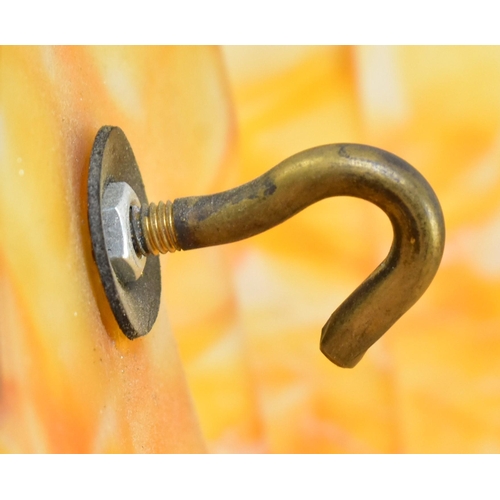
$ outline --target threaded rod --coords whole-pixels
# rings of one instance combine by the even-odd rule
[[[182,249],[177,240],[177,236],[174,228],[172,208],[172,202],[168,201],[165,203],[160,201],[157,206],[154,202],[143,208],[139,217],[139,223],[133,224],[136,246],[140,253],[145,256],[151,254],[155,255],[175,252]]]

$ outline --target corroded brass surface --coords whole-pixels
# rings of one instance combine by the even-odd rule
[[[340,144],[317,147],[292,156],[258,178],[237,188],[213,195],[177,199],[172,203],[148,204],[133,153],[122,131],[116,127],[103,127],[96,138],[91,159],[89,179],[89,218],[95,256],[106,292],[118,322],[130,339],[148,333],[156,317],[160,294],[158,254],[224,244],[247,238],[271,228],[291,217],[309,205],[327,197],[344,195],[365,199],[380,207],[388,216],[393,226],[394,238],[388,256],[375,270],[333,313],[322,329],[320,349],[332,362],[343,367],[354,367],[370,346],[377,340],[415,303],[428,287],[438,269],[443,252],[445,232],[443,216],[438,200],[426,180],[405,161],[383,150],[362,145]],[[148,256],[144,274],[135,282],[125,284],[120,282],[113,273],[103,235],[102,218],[100,202],[104,188],[108,182],[129,182],[141,200],[141,207],[130,207],[131,232],[136,253]],[[154,310],[144,309],[145,303],[154,296]]]
[[[176,199],[173,203],[173,219],[164,216],[161,223],[156,222],[155,208],[149,211],[149,226],[143,223],[144,237],[157,242],[151,244],[155,252],[169,251],[165,242],[176,241],[175,248],[186,250],[228,243],[250,237],[283,222],[309,205],[327,197],[338,196],[351,196],[365,199],[380,207],[388,216],[393,226],[394,238],[388,256],[376,269],[338,308],[323,327],[320,344],[321,351],[334,363],[343,367],[354,367],[370,346],[377,340],[415,303],[428,287],[438,268],[443,253],[445,232],[443,215],[437,198],[426,180],[411,166],[403,160],[385,151],[367,146],[351,144],[339,144],[317,147],[294,155],[253,181],[234,189],[214,195]],[[169,235],[159,236],[162,231],[168,231]]]

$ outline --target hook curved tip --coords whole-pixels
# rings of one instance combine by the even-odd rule
[[[354,368],[361,360],[368,350],[366,350],[360,354],[352,355],[342,355],[342,353],[331,349],[328,345],[324,345],[320,340],[320,351],[333,363],[341,368]],[[323,330],[322,332],[322,338],[323,336]]]
[[[358,363],[369,348],[405,313],[420,299],[432,281],[439,267],[444,250],[445,236],[445,225],[442,210],[436,195],[422,175],[402,159],[384,152],[381,161],[379,152],[373,149],[367,153],[371,159],[370,171],[376,171],[376,177],[372,178],[374,188],[391,194],[383,199],[367,196],[388,214],[393,227],[394,237],[388,256],[375,270],[334,312],[322,329],[320,349],[327,358],[340,367],[352,368]],[[372,168],[376,159],[377,168]]]
[[[332,315],[322,330],[320,349],[333,363],[343,367],[354,367],[369,347],[375,342],[420,298],[432,280],[440,264],[444,246],[444,221],[440,205],[431,187],[419,172],[399,157],[377,148],[356,144],[331,144],[306,150],[287,159],[260,177],[238,188],[207,196],[176,199],[173,204],[173,218],[177,240],[181,249],[187,250],[237,241],[257,234],[283,222],[311,204],[331,196],[353,196],[374,203],[388,215],[394,231],[393,242],[388,256],[370,276],[358,287]]]

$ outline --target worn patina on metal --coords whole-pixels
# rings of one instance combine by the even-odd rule
[[[334,312],[323,328],[319,348],[332,362],[343,367],[354,367],[370,346],[375,342],[420,298],[436,274],[443,254],[445,234],[444,219],[439,202],[433,190],[419,172],[401,158],[377,148],[354,144],[334,144],[309,149],[287,159],[260,177],[237,188],[213,195],[181,198],[170,202],[143,206],[139,223],[133,223],[134,243],[140,254],[147,255],[193,249],[229,243],[253,236],[283,222],[308,206],[324,198],[336,196],[350,196],[364,199],[378,206],[389,216],[394,232],[393,242],[387,257],[375,270]]]

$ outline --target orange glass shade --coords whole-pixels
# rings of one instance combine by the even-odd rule
[[[0,452],[337,452],[341,453],[500,452],[500,261],[497,254],[500,237],[500,48],[484,47],[1,47],[0,58]],[[119,331],[108,308],[91,253],[86,211],[86,177],[92,142],[100,125],[122,127],[133,146],[150,200],[214,193],[247,182],[299,150],[327,143],[356,142],[383,148],[407,160],[426,177],[440,199],[447,225],[447,243],[441,268],[426,294],[367,354],[354,370],[343,370],[331,364],[318,350],[320,329],[328,315],[387,255],[392,237],[389,221],[377,208],[354,198],[323,200],[270,232],[231,245],[177,253],[162,258],[163,302],[156,325],[148,336],[131,342]]]

